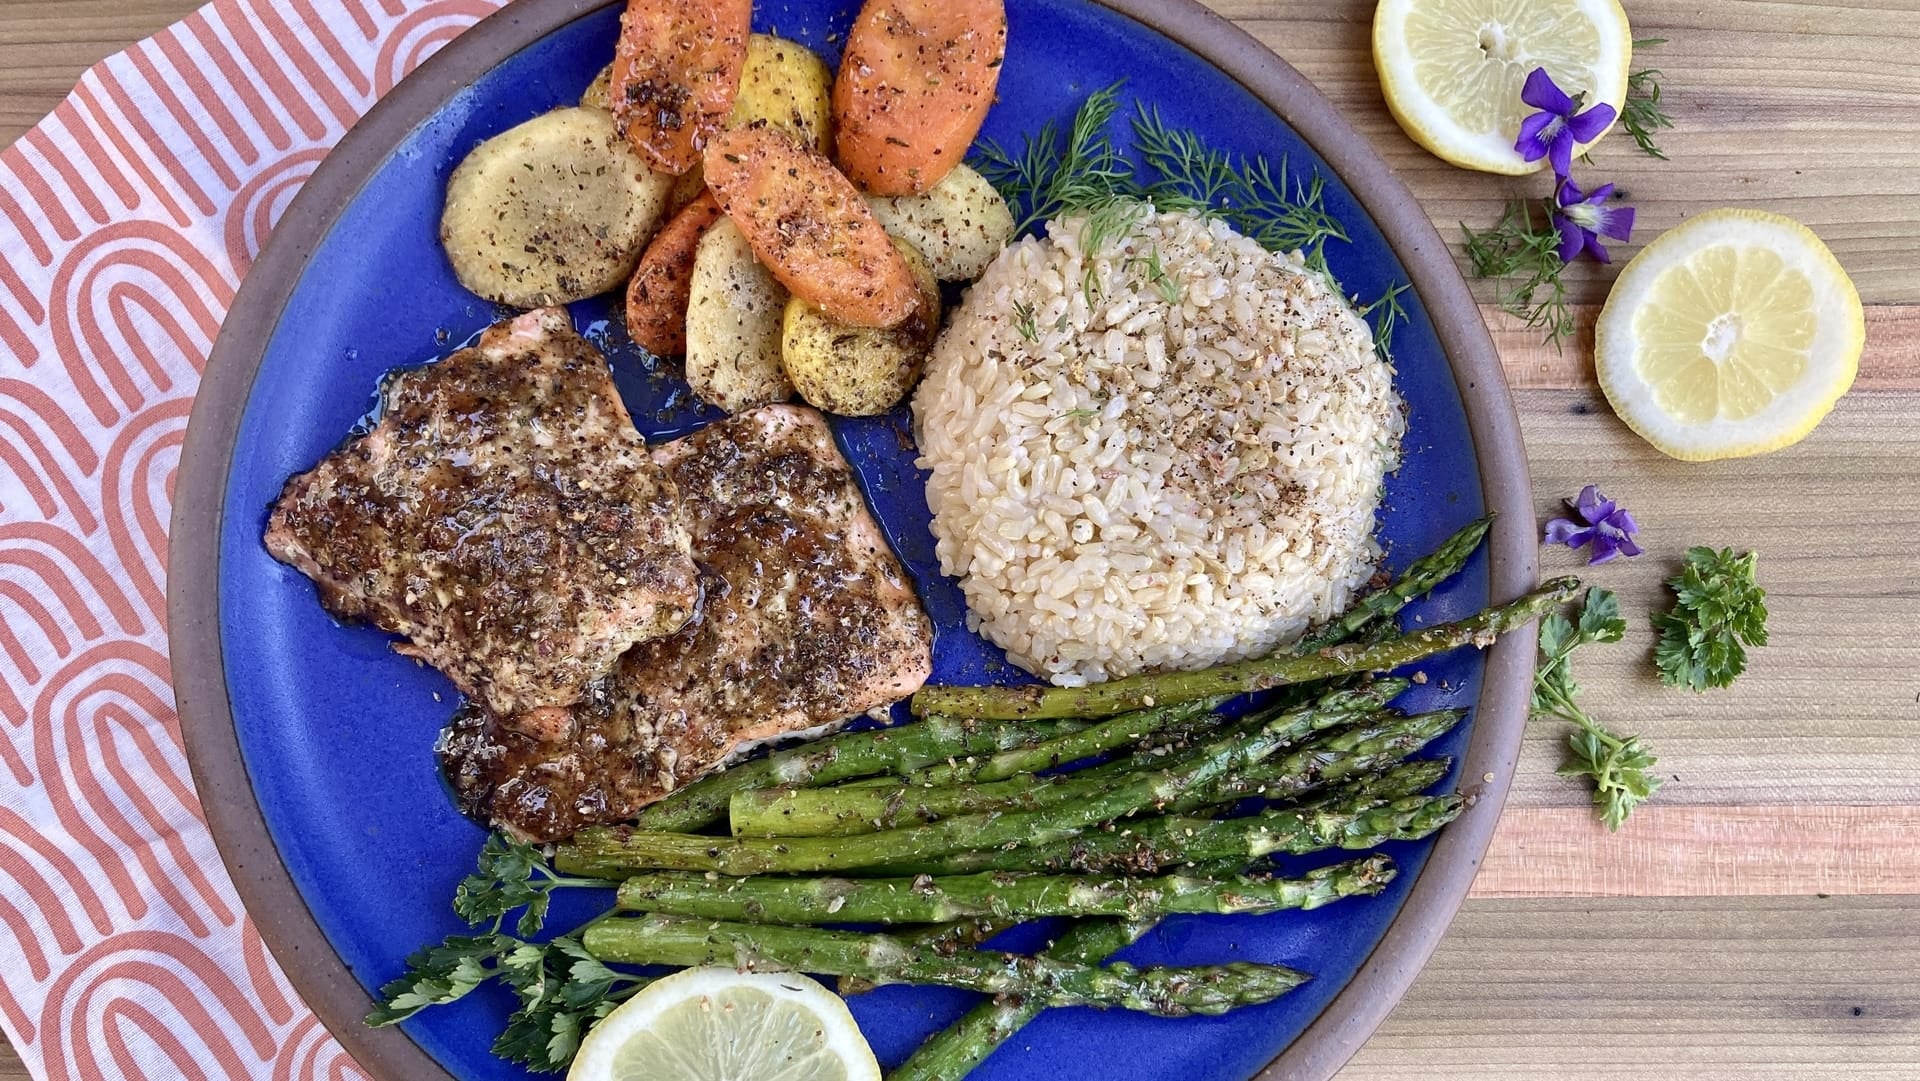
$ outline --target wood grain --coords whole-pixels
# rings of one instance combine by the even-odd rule
[[[1622,1076],[1728,1081],[1920,1081],[1920,923],[1913,898],[1804,896],[1920,889],[1920,547],[1920,249],[1920,23],[1912,0],[1703,0],[1686,6],[1627,0],[1637,35],[1671,39],[1639,60],[1663,68],[1666,100],[1680,126],[1661,137],[1672,161],[1647,160],[1616,136],[1582,176],[1617,181],[1639,209],[1640,239],[1717,205],[1759,205],[1804,219],[1832,246],[1869,303],[1869,344],[1856,389],[1806,443],[1767,458],[1695,466],[1663,459],[1607,414],[1582,340],[1557,353],[1488,308],[1525,428],[1542,517],[1586,483],[1600,481],[1640,518],[1649,555],[1589,571],[1635,615],[1627,642],[1582,652],[1576,664],[1594,714],[1653,743],[1668,787],[1618,835],[1594,827],[1580,787],[1553,776],[1563,733],[1539,724],[1526,741],[1510,809],[1478,881],[1481,894],[1631,894],[1595,899],[1471,900],[1408,997],[1340,1081],[1611,1081]],[[1449,168],[1411,144],[1385,113],[1367,53],[1373,0],[1209,0],[1310,76],[1392,162],[1453,244],[1461,223],[1491,224],[1506,198],[1543,194],[1542,182],[1473,175]],[[1660,581],[1691,542],[1757,548],[1776,636],[1734,689],[1697,696],[1660,688],[1650,675],[1645,613],[1666,602]],[[197,0],[9,0],[0,6],[0,143],[9,142],[53,106],[88,65],[195,9]],[[1570,279],[1588,327],[1615,269],[1582,264]],[[0,1081],[29,1077],[18,1057],[0,1043]],[[1566,553],[1548,552],[1549,573],[1583,569]],[[1676,898],[1705,892],[1798,894],[1792,897]],[[1496,296],[1490,283],[1474,284],[1484,304]]]
[[[1526,328],[1523,320],[1489,304],[1481,309],[1498,349],[1512,391],[1584,389],[1594,387],[1593,326],[1600,309],[1598,305],[1579,305],[1573,309],[1577,330],[1559,349],[1545,343],[1539,330]],[[1870,305],[1866,307],[1866,343],[1853,393],[1903,390],[1920,390],[1920,305]]]
[[[1662,69],[1663,102],[1677,126],[1659,137],[1669,162],[1647,158],[1618,132],[1595,150],[1595,165],[1578,171],[1588,187],[1602,180],[1616,182],[1638,209],[1637,234],[1643,241],[1699,211],[1726,205],[1756,206],[1789,214],[1807,223],[1831,245],[1869,303],[1920,303],[1920,189],[1910,181],[1920,165],[1920,26],[1911,0],[1855,0],[1851,2],[1707,0],[1686,5],[1626,0],[1636,38],[1668,38],[1667,45],[1642,50],[1635,66]],[[1494,223],[1508,197],[1548,195],[1542,177],[1506,179],[1462,172],[1427,154],[1408,139],[1386,112],[1370,59],[1372,0],[1209,0],[1211,7],[1246,28],[1311,79],[1386,156],[1457,249],[1462,221],[1478,229]],[[1614,273],[1608,268],[1582,264],[1572,280],[1576,301],[1599,303]],[[1475,286],[1483,301],[1493,298],[1490,284]]]
[[[1910,898],[1775,898],[1477,901],[1468,903],[1405,999],[1338,1078],[1347,1081],[1916,1081],[1920,1075],[1920,931]]]
[[[1637,810],[1619,832],[1610,834],[1586,808],[1519,808],[1504,814],[1495,840],[1476,878],[1473,896],[1629,896],[1633,897],[1850,894],[1920,894],[1920,806],[1795,805],[1757,808],[1674,805],[1655,801]]]

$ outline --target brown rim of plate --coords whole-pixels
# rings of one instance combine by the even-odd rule
[[[371,1029],[362,1022],[373,1002],[324,936],[292,881],[266,827],[240,752],[226,689],[218,611],[219,553],[226,479],[255,373],[309,257],[374,169],[449,97],[529,43],[609,4],[610,0],[515,0],[450,43],[384,97],[347,133],[293,200],[237,293],[208,362],[186,434],[171,528],[168,599],[170,649],[180,724],[207,823],[248,913],[297,991],[363,1068],[382,1081],[452,1081],[451,1075],[398,1027]],[[1531,488],[1521,435],[1499,360],[1474,299],[1429,218],[1381,157],[1304,77],[1243,30],[1191,0],[1096,0],[1189,49],[1232,77],[1295,129],[1345,182],[1397,254],[1436,329],[1461,392],[1489,509],[1499,513],[1489,538],[1491,600],[1510,600],[1537,582]],[[1535,637],[1531,627],[1492,646],[1461,776],[1474,804],[1442,833],[1402,907],[1355,976],[1290,1046],[1258,1076],[1259,1081],[1327,1081],[1375,1030],[1430,956],[1469,890],[1507,795],[1526,717]]]

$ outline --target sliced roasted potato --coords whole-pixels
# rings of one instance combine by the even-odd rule
[[[926,192],[915,195],[886,197],[869,195],[868,201],[880,223],[892,236],[909,241],[925,258],[935,277],[944,281],[970,281],[978,277],[1011,238],[1015,224],[1009,207],[994,187],[971,168],[962,163]]]
[[[440,237],[458,278],[471,292],[492,301],[526,309],[569,302],[615,289],[628,278],[661,216],[671,178],[652,171],[618,134],[609,113],[570,106],[546,113],[482,143],[457,167],[449,181]]]
[[[627,287],[626,314],[629,335],[635,342],[657,356],[685,354],[687,346],[686,321],[693,271],[700,239],[722,213],[710,195],[704,195],[674,215],[658,232],[647,247]]]
[[[833,113],[838,160],[847,175],[866,192],[883,195],[912,194],[931,187],[965,156],[993,102],[1006,42],[1006,17],[1003,0],[866,0],[850,30],[833,91]]]
[[[739,227],[723,216],[709,227],[696,248],[686,316],[686,374],[697,397],[732,413],[760,405],[790,399],[794,390],[781,365],[781,322],[789,293],[758,260]]]
[[[582,93],[578,103],[582,107],[611,111],[610,87],[613,65],[609,64],[601,71]]]
[[[783,130],[824,155],[831,148],[831,72],[820,58],[800,44],[769,35],[753,34],[749,40],[746,61],[727,127],[744,127],[756,121],[764,121]]]
[[[723,132],[708,141],[704,158],[708,187],[769,270],[789,289],[840,321],[857,326],[885,327],[909,317],[918,301],[912,273],[858,191],[826,158],[777,128],[761,125]]]
[[[609,92],[614,117],[631,144],[656,168],[675,176],[683,173],[699,160],[704,141],[723,126],[731,112],[746,57],[752,0],[628,0],[621,22]]]
[[[696,162],[688,171],[675,178],[668,196],[668,215],[676,214],[708,193],[702,164]]]
[[[851,326],[835,320],[797,296],[787,302],[782,326],[781,361],[789,379],[805,401],[827,412],[858,417],[886,411],[904,398],[917,380],[939,327],[940,301],[937,282],[926,261],[910,243],[896,238],[894,242],[910,267],[919,293],[919,303],[913,315],[893,327],[876,329]]]

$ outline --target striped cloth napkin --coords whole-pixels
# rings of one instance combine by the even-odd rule
[[[182,750],[169,682],[164,596],[170,502],[180,445],[204,362],[238,283],[289,199],[355,119],[429,54],[495,8],[501,0],[217,0],[171,28],[93,67],[50,116],[0,155],[0,719],[0,917],[0,1024],[36,1078],[83,1081],[113,1078],[356,1078],[364,1076],[292,992],[239,903],[204,824]]]

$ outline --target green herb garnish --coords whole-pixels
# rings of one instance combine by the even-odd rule
[[[1622,127],[1633,139],[1641,152],[1665,161],[1668,156],[1655,144],[1653,132],[1674,127],[1673,119],[1662,109],[1660,79],[1663,74],[1658,68],[1636,70],[1628,75],[1627,91],[1620,119]],[[1665,44],[1667,39],[1661,38],[1636,39],[1633,44],[1635,50]]]
[[[1324,245],[1329,240],[1347,241],[1350,237],[1324,206],[1325,179],[1316,172],[1305,178],[1292,174],[1284,156],[1276,169],[1265,156],[1235,157],[1211,147],[1193,133],[1167,127],[1156,107],[1141,106],[1132,122],[1135,144],[1152,178],[1144,187],[1144,194],[1161,210],[1188,210],[1221,218],[1271,252],[1300,251],[1309,265],[1325,273]]]
[[[1561,275],[1566,265],[1559,255],[1560,236],[1552,224],[1550,207],[1537,211],[1535,200],[1510,199],[1497,225],[1478,233],[1461,223],[1466,251],[1474,276],[1496,280],[1498,304],[1504,311],[1524,319],[1527,327],[1544,331],[1547,341],[1558,350],[1563,340],[1574,333],[1575,323]]]
[[[585,1028],[605,1015],[649,980],[612,970],[585,953],[577,931],[541,944],[524,940],[542,929],[552,889],[577,886],[605,888],[608,882],[555,875],[536,848],[494,834],[483,845],[476,870],[457,886],[454,911],[473,926],[492,922],[486,934],[449,936],[440,944],[409,955],[406,973],[381,987],[381,1002],[365,1020],[375,1028],[404,1020],[426,1007],[454,1002],[494,978],[514,992],[520,1003],[492,1048],[494,1054],[545,1073],[564,1069],[572,1058]],[[520,938],[499,930],[507,915],[516,908],[525,908],[515,926]]]
[[[1608,829],[1617,830],[1633,809],[1660,788],[1661,780],[1648,772],[1658,761],[1635,736],[1617,737],[1593,719],[1576,701],[1580,689],[1572,677],[1569,659],[1575,648],[1592,642],[1619,642],[1626,630],[1615,595],[1608,590],[1589,588],[1575,622],[1556,612],[1542,620],[1539,637],[1540,659],[1535,675],[1531,709],[1535,716],[1556,718],[1576,726],[1568,738],[1568,756],[1558,771],[1561,776],[1590,778],[1595,786],[1593,801]]]
[[[1015,328],[1028,342],[1037,342],[1038,336],[1035,307],[1030,302],[1017,301],[1012,304]]]
[[[1655,647],[1655,660],[1662,682],[1670,686],[1685,686],[1697,692],[1730,685],[1747,667],[1746,647],[1764,646],[1768,640],[1765,592],[1755,581],[1756,553],[1736,556],[1731,548],[1717,550],[1704,546],[1689,548],[1682,571],[1667,582],[1677,599],[1671,611],[1653,615],[1653,626],[1660,635]]]
[[[1391,344],[1398,327],[1409,316],[1399,298],[1411,288],[1408,283],[1401,282],[1395,284],[1376,300],[1358,309],[1358,313],[1370,322],[1373,329],[1373,339],[1376,352],[1384,359],[1391,360]]]
[[[1063,147],[1056,124],[1050,121],[1015,154],[991,140],[982,140],[973,158],[973,166],[999,191],[1015,215],[1017,235],[1049,220],[1138,192],[1133,166],[1118,150],[1106,129],[1118,107],[1119,83],[1090,94],[1075,112]]]

